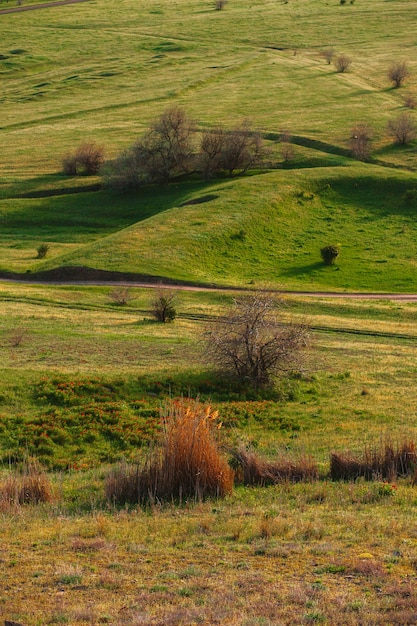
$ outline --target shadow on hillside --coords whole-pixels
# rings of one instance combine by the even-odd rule
[[[301,266],[296,266],[282,270],[282,274],[287,277],[297,277],[303,275],[305,276],[325,267],[323,263],[319,261]]]
[[[39,238],[67,242],[93,240],[100,236],[107,235],[175,207],[212,201],[217,198],[219,194],[206,194],[207,189],[214,186],[217,182],[193,181],[175,182],[162,186],[150,186],[126,193],[122,193],[106,189],[94,189],[77,186],[78,179],[69,190],[65,189],[66,178],[49,176],[32,179],[19,186],[19,195],[12,195],[3,188],[1,197],[6,200],[12,197],[16,201],[10,209],[8,204],[3,211],[2,222],[2,233],[6,236]],[[58,187],[59,194],[51,195]],[[65,183],[59,188],[59,179]]]
[[[369,175],[363,175],[358,177],[344,176],[329,181],[329,185],[320,194],[324,204],[327,196],[333,206],[337,203],[341,205],[358,208],[362,213],[366,210],[367,214],[361,219],[370,220],[384,219],[389,216],[396,215],[414,218],[417,207],[417,198],[413,199],[413,193],[409,191],[417,188],[417,183],[410,176],[408,180],[406,176],[394,176],[386,177],[382,171],[381,176]]]

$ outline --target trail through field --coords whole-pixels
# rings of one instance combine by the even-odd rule
[[[6,9],[1,9],[0,14],[5,14],[18,12],[25,11],[34,10],[53,7],[58,6],[90,1],[88,0],[57,0],[55,1],[46,3],[38,4],[23,6],[10,7]]]
[[[81,280],[77,279],[55,280],[49,280],[34,278],[32,280],[21,278],[0,278],[0,283],[9,283],[59,285],[102,286],[114,287],[118,286],[142,288],[179,290],[194,292],[222,292],[243,293],[256,291],[256,287],[240,287],[216,285],[200,285],[175,282],[163,282],[163,280],[136,280],[132,279],[122,280],[124,278],[104,280]],[[301,291],[270,288],[265,290],[275,293],[289,296],[321,298],[352,299],[377,300],[388,300],[410,302],[417,302],[417,294],[372,292],[349,292],[317,291]]]

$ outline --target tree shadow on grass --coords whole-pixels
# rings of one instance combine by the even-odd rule
[[[146,186],[126,193],[122,193],[107,189],[97,188],[97,182],[91,184],[90,188],[84,186],[85,179],[73,182],[69,189],[65,188],[66,177],[49,176],[32,179],[14,189],[14,193],[4,188],[0,202],[0,214],[3,236],[19,239],[23,237],[38,238],[67,242],[94,240],[104,235],[108,235],[170,209],[175,207],[208,202],[218,198],[218,194],[205,194],[206,189],[217,181],[187,181],[175,182],[162,186]],[[9,202],[13,198],[13,205]]]
[[[314,273],[319,270],[328,269],[321,260],[316,262],[312,263],[301,266],[295,266],[282,271],[282,274],[288,277],[294,277],[310,275]],[[338,266],[331,266],[333,270]]]
[[[325,202],[326,195],[331,194],[331,201],[332,205],[338,202],[342,205],[354,207],[362,212],[362,221],[384,219],[393,215],[398,215],[414,217],[417,203],[407,200],[407,192],[411,189],[417,187],[415,181],[405,175],[392,176],[386,177],[382,171],[381,175],[343,176],[331,181],[328,189],[321,193],[322,198]],[[357,219],[361,219],[359,213]]]

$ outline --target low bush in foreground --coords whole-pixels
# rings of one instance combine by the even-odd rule
[[[318,479],[319,475],[317,463],[314,459],[308,456],[303,456],[296,460],[286,456],[270,461],[263,459],[254,451],[241,446],[237,449],[232,451],[232,464],[236,472],[236,477],[237,481],[245,485],[261,485],[261,486],[286,482],[314,481]]]
[[[155,502],[170,501],[201,500],[209,496],[222,497],[231,492],[233,487],[234,473],[220,453],[217,437],[217,432],[220,425],[217,421],[218,414],[209,407],[194,401],[177,400],[170,403],[163,417],[164,421],[163,433],[159,444],[150,449],[146,462],[139,466],[121,465],[106,478],[106,496],[109,501],[119,504],[127,502],[145,504]]]
[[[330,475],[333,480],[353,480],[362,477],[368,480],[375,479],[383,479],[392,480],[400,476],[412,475],[415,470],[417,463],[417,454],[415,442],[406,440],[400,443],[395,444],[389,440],[384,442],[378,447],[367,447],[361,456],[356,456],[352,454],[348,453],[339,454],[333,453],[330,458]]]
[[[19,505],[24,504],[37,504],[43,502],[49,502],[52,498],[52,486],[49,478],[43,468],[35,459],[31,459],[23,464],[21,471],[16,470],[8,475],[4,482],[0,484],[0,511],[6,511]]]

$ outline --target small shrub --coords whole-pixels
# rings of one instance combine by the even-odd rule
[[[74,155],[68,154],[63,157],[62,162],[62,169],[64,174],[68,176],[75,176],[77,173],[77,163],[76,156]]]
[[[352,58],[345,54],[341,54],[334,58],[333,62],[337,72],[339,73],[343,73],[347,71],[348,70],[352,63]]]
[[[62,161],[62,166],[64,174],[73,176],[74,175],[95,175],[99,172],[104,160],[104,148],[92,142],[85,142],[78,147],[74,154],[67,154]]]
[[[152,303],[152,316],[158,321],[164,323],[169,323],[175,320],[177,313],[175,305],[176,295],[174,291],[160,289],[158,292]]]
[[[381,479],[391,480],[399,476],[412,475],[415,470],[417,459],[417,453],[415,443],[412,441],[406,440],[395,445],[388,439],[379,446],[365,448],[363,454],[359,457],[349,453],[339,454],[335,453],[331,454],[330,463],[330,473],[333,480],[354,480],[360,477],[370,480],[377,477]]]
[[[109,296],[112,301],[117,305],[124,306],[128,304],[134,297],[130,291],[129,287],[123,286],[118,286],[109,292]]]
[[[405,145],[411,142],[416,137],[416,125],[414,120],[410,113],[402,113],[397,117],[389,121],[387,127],[390,134],[398,145]]]
[[[291,134],[287,131],[282,131],[280,138],[280,150],[283,161],[287,163],[288,162],[294,159],[295,154],[293,146],[291,142]]]
[[[9,474],[4,483],[0,485],[0,510],[23,504],[37,504],[43,502],[49,502],[52,498],[52,487],[49,479],[42,467],[36,460],[33,459],[26,462],[23,466],[21,472],[15,471]]]
[[[330,65],[335,55],[335,51],[333,48],[329,48],[324,50],[319,54],[326,60],[326,61],[328,65]]]
[[[320,253],[323,261],[325,265],[333,265],[339,255],[340,251],[338,246],[333,245],[329,245],[322,248],[321,247]]]
[[[295,460],[284,456],[274,461],[268,461],[259,457],[254,451],[241,446],[237,449],[231,451],[232,457],[230,462],[233,468],[236,472],[237,481],[245,485],[267,485],[288,482],[312,481],[318,479],[318,467],[316,461],[310,457],[305,456]]]
[[[227,2],[227,0],[216,0],[215,5],[215,9],[217,10],[221,10],[226,6]]]
[[[50,245],[48,244],[41,244],[37,249],[37,258],[41,259],[46,257],[47,254],[50,248]]]
[[[414,93],[408,92],[404,97],[404,105],[406,108],[413,109],[417,108],[417,99]]]
[[[387,73],[389,80],[394,84],[392,85],[396,88],[402,87],[401,86],[405,80],[411,73],[405,61],[400,62],[394,62],[390,67]]]
[[[349,144],[352,154],[355,158],[361,161],[367,161],[370,157],[372,137],[372,132],[367,124],[359,124],[352,129]]]

